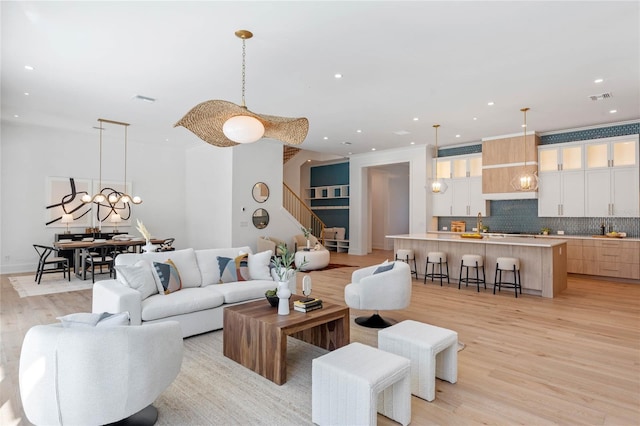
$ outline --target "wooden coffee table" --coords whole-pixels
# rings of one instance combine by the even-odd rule
[[[349,307],[323,302],[323,308],[306,313],[293,310],[293,301],[303,297],[294,294],[290,300],[290,314],[283,316],[277,314],[277,308],[271,307],[266,299],[232,306],[224,309],[223,320],[223,352],[225,356],[248,368],[279,385],[286,383],[286,362],[287,336],[291,336],[325,349],[334,350],[350,343]]]

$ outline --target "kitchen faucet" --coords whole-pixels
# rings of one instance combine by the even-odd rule
[[[481,231],[482,225],[482,216],[481,212],[478,212],[477,219],[477,226],[476,228],[478,233],[482,232]]]

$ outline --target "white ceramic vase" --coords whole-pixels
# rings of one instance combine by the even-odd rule
[[[282,282],[278,282],[278,286],[277,295],[279,298],[278,311],[278,315],[289,315],[290,311],[289,303],[289,299],[291,296],[291,292],[287,281]]]
[[[145,246],[142,247],[143,251],[144,251],[148,253],[156,251],[155,250],[155,246],[152,244],[151,244],[150,240],[146,240],[146,242]]]
[[[309,249],[310,249],[310,241],[308,238],[306,241],[306,248]]]

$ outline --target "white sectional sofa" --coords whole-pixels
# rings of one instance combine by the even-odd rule
[[[93,287],[92,311],[116,313],[128,311],[132,325],[136,325],[171,320],[180,322],[183,337],[223,328],[223,308],[227,306],[265,297],[265,290],[277,288],[269,267],[272,251],[261,252],[254,255],[249,247],[195,250],[189,249],[165,252],[134,254],[121,254],[115,258],[117,278],[98,282]],[[291,291],[295,294],[295,277],[290,282]],[[165,294],[163,282],[169,287],[170,294]],[[240,274],[239,280],[234,274]],[[244,253],[247,257],[239,258]]]

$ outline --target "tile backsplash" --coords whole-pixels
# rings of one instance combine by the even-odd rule
[[[482,218],[483,225],[489,227],[490,232],[538,234],[543,227],[551,228],[551,234],[556,234],[558,230],[564,231],[566,235],[595,235],[600,233],[603,222],[607,231],[611,229],[620,232],[626,232],[628,237],[640,238],[640,218],[626,218],[580,217],[568,218],[538,217],[538,200],[534,199],[528,200],[500,200],[490,201],[490,216]],[[439,231],[444,227],[450,228],[451,221],[466,221],[466,231],[470,231],[476,226],[476,217],[442,217],[437,219]]]

